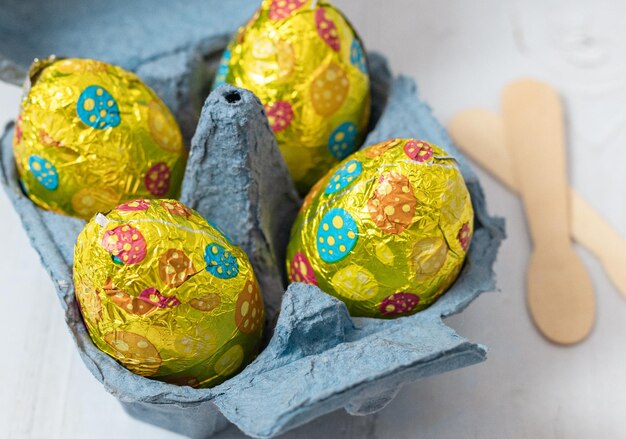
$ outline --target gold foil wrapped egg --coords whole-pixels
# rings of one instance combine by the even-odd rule
[[[367,59],[360,39],[345,17],[326,0],[266,0],[249,23],[241,29],[225,51],[215,79],[214,87],[227,83],[250,90],[256,94],[264,105],[271,127],[275,134],[280,149],[299,191],[303,194],[333,166],[354,151],[362,142],[370,115],[370,86]]]
[[[439,298],[458,276],[468,250],[473,230],[473,209],[469,193],[454,158],[438,147],[425,141],[410,139],[393,139],[357,152],[335,167],[315,185],[306,198],[292,229],[287,254],[287,268],[291,281],[317,285],[324,291],[344,301],[352,315],[387,318],[411,314],[426,308]]]
[[[30,198],[41,207],[61,213],[88,219],[97,212],[108,211],[119,203],[137,198],[165,198],[178,196],[186,162],[187,153],[176,121],[161,99],[135,75],[119,67],[88,59],[50,59],[33,63],[30,74],[30,86],[23,99],[13,141],[15,159],[23,188]]]
[[[196,212],[177,201],[139,199],[118,206],[107,214],[96,215],[79,235],[74,252],[74,279],[76,296],[89,333],[96,346],[135,373],[170,383],[202,387],[213,386],[234,375],[253,359],[258,351],[264,324],[264,306],[258,284],[246,254]]]

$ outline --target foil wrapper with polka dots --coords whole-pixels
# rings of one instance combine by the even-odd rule
[[[356,150],[363,140],[370,115],[370,83],[366,53],[356,32],[340,11],[324,0],[265,0],[250,22],[240,29],[225,51],[215,77],[214,88],[226,83],[250,90],[256,94],[264,105],[270,126],[274,133],[283,156],[299,191],[303,194],[334,165]]]
[[[177,122],[161,99],[135,75],[119,67],[89,59],[57,59],[52,57],[34,63],[31,67],[13,139],[14,154],[23,190],[39,206],[56,212],[87,219],[91,218],[95,213],[108,211],[120,203],[138,198],[173,198],[178,196],[183,177],[187,154]]]
[[[138,199],[118,206],[107,214],[97,214],[79,235],[74,251],[74,280],[76,297],[90,336],[96,346],[134,373],[170,383],[195,387],[210,387],[222,382],[244,368],[258,353],[264,325],[264,309],[262,296],[251,265],[245,253],[199,214],[177,201]]]
[[[417,139],[392,139],[356,152],[336,166],[314,186],[307,196],[292,228],[287,257],[287,269],[291,281],[312,284],[343,301],[353,316],[388,318],[409,315],[424,309],[436,301],[456,279],[463,265],[473,233],[473,210],[470,196],[455,159],[435,145]]]

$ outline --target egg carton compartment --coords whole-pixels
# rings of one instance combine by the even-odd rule
[[[20,191],[12,153],[12,123],[0,141],[0,180],[54,284],[64,310],[66,322],[82,358],[93,375],[120,401],[128,413],[136,418],[191,437],[208,437],[232,423],[253,437],[272,437],[340,407],[357,416],[383,409],[404,383],[484,361],[486,348],[466,340],[444,324],[442,318],[463,310],[481,292],[495,289],[493,266],[504,231],[504,222],[488,215],[479,181],[424,102],[418,98],[415,83],[406,77],[392,78],[382,56],[370,55],[373,107],[372,128],[364,145],[370,145],[391,137],[416,137],[435,143],[456,157],[472,198],[475,214],[475,233],[463,270],[454,285],[431,307],[412,316],[388,320],[349,317],[344,304],[313,286],[295,283],[284,290],[284,254],[290,227],[300,203],[259,100],[247,91],[224,85],[205,99],[214,63],[236,28],[258,8],[258,1],[232,0],[228,2],[191,0],[173,8],[170,2],[149,0],[97,2],[72,1],[24,2],[13,0],[4,3],[0,17],[0,58],[0,78],[19,83],[33,57],[54,54],[98,58],[137,72],[165,101],[177,117],[185,138],[192,141],[181,199],[221,228],[248,253],[263,290],[269,316],[279,314],[269,331],[267,345],[254,362],[236,376],[211,389],[193,389],[155,381],[131,373],[94,346],[84,326],[74,296],[72,280],[73,245],[85,222],[39,209]],[[85,31],[100,38],[84,39]]]

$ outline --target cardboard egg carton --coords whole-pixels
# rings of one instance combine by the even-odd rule
[[[16,35],[0,42],[0,77],[17,83],[33,57],[51,54],[90,57],[113,62],[138,73],[171,107],[191,148],[181,198],[224,231],[248,253],[262,287],[269,316],[278,314],[277,320],[270,319],[267,344],[257,359],[238,375],[211,389],[196,389],[167,384],[133,374],[94,346],[85,328],[74,298],[72,279],[73,244],[85,221],[38,209],[19,188],[12,152],[12,127],[10,123],[0,141],[0,180],[54,284],[71,334],[88,369],[118,399],[131,416],[190,437],[208,437],[232,423],[253,437],[272,437],[340,407],[358,416],[382,409],[405,383],[480,362],[486,358],[486,348],[463,338],[443,323],[442,318],[463,310],[479,293],[495,289],[493,266],[504,231],[504,222],[488,215],[480,182],[424,102],[418,98],[414,82],[406,77],[392,78],[383,57],[370,55],[373,106],[372,129],[364,145],[370,145],[391,137],[418,137],[437,144],[457,158],[472,198],[475,214],[475,232],[465,265],[456,283],[433,306],[413,316],[388,320],[349,317],[344,304],[313,286],[292,283],[285,291],[284,258],[289,230],[300,203],[258,99],[250,92],[228,86],[221,87],[205,99],[215,62],[237,26],[251,16],[259,3],[242,0],[190,0],[172,9],[171,2],[149,0],[94,2],[54,0],[46,2],[13,2],[9,18],[33,29],[29,20],[48,20],[48,27],[40,27],[41,36],[25,42]],[[78,37],[83,30],[108,39],[108,43],[90,43]],[[59,29],[55,25],[74,19],[76,27]],[[48,17],[31,18],[34,11]]]

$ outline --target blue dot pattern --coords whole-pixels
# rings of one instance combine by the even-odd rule
[[[333,156],[340,160],[348,156],[356,148],[356,144],[358,132],[356,125],[351,122],[344,122],[335,129],[329,137],[328,148]]]
[[[206,270],[214,276],[223,279],[228,279],[236,277],[239,269],[237,259],[232,254],[219,244],[211,243],[205,249],[204,259],[206,263]]]
[[[342,190],[354,182],[362,172],[362,164],[357,160],[349,160],[340,167],[332,176],[325,190],[325,194],[328,195],[333,194]]]
[[[97,129],[105,129],[115,127],[119,125],[121,121],[119,108],[116,101],[110,93],[102,87],[97,85],[91,85],[84,89],[79,98],[76,107],[77,114],[83,123],[88,126]]]
[[[316,240],[318,253],[323,261],[329,263],[334,263],[339,261],[349,254],[356,244],[358,237],[358,230],[356,222],[348,212],[340,208],[333,208],[324,215],[318,228]]]
[[[231,57],[231,52],[227,49],[223,54],[220,64],[217,70],[214,83],[212,88],[215,89],[222,85],[226,84],[226,81],[229,70],[229,64]]]
[[[358,39],[354,38],[351,45],[350,58],[351,63],[365,74],[369,73],[368,72],[367,64],[365,54],[363,50],[362,46]]]
[[[45,188],[52,191],[57,189],[59,184],[58,174],[54,165],[47,160],[36,155],[31,155],[28,160],[29,168],[32,173],[38,182]]]

